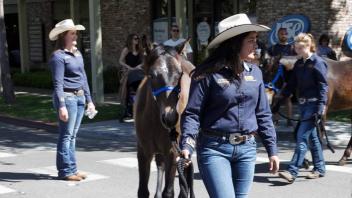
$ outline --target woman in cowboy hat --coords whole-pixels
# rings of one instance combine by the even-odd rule
[[[271,173],[276,173],[279,168],[279,160],[277,156],[276,134],[272,120],[272,116],[267,99],[260,69],[255,65],[249,63],[255,56],[257,32],[270,30],[267,26],[252,24],[246,14],[238,14],[222,20],[219,24],[219,33],[210,43],[208,47],[212,49],[209,57],[193,71],[189,101],[181,119],[182,136],[181,141],[182,153],[187,159],[194,149],[194,143],[197,138],[197,156],[199,168],[203,181],[211,198],[236,197],[246,197],[253,181],[256,156],[256,137],[260,136],[268,154]]]
[[[86,29],[81,25],[75,25],[72,19],[66,19],[56,24],[49,34],[49,39],[56,42],[55,50],[52,55],[49,64],[51,68],[54,90],[53,96],[54,106],[58,113],[59,131],[59,137],[57,147],[57,155],[56,164],[59,178],[72,181],[79,181],[87,177],[85,174],[78,172],[76,163],[75,152],[75,147],[76,137],[84,112],[85,105],[87,101],[87,111],[91,112],[95,112],[95,105],[93,104],[88,84],[83,62],[82,55],[76,48],[77,41],[77,31]]]

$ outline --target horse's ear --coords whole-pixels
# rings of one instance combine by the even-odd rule
[[[188,39],[181,43],[176,46],[175,47],[176,51],[177,49],[178,54],[181,54],[186,47],[186,45],[190,42],[191,38],[190,36]]]

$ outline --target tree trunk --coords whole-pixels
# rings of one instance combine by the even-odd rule
[[[3,0],[0,0],[0,65],[1,81],[3,88],[3,96],[6,104],[13,104],[15,101],[15,96],[12,82],[10,72],[8,55],[7,48],[6,31],[4,17],[4,7]]]

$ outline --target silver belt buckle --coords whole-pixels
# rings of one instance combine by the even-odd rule
[[[298,100],[299,104],[304,104],[306,101],[306,99],[304,98],[299,98]]]
[[[84,91],[83,90],[79,90],[74,93],[78,96],[83,96],[84,95]]]
[[[241,133],[232,133],[231,135],[230,133],[229,139],[229,143],[233,145],[236,145],[242,143],[242,141],[239,141],[238,137],[242,135]]]

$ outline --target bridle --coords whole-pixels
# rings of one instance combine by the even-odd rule
[[[178,95],[180,92],[180,83],[183,73],[184,72],[182,72],[178,80],[178,82],[176,86],[163,86],[159,88],[155,89],[152,88],[150,77],[148,76],[149,85],[152,91],[152,94],[155,100],[157,99],[155,98],[161,94],[161,93],[169,91],[176,92]],[[173,56],[172,54],[166,51],[165,51],[159,55],[165,55],[166,53],[175,58],[178,60],[178,57]]]

